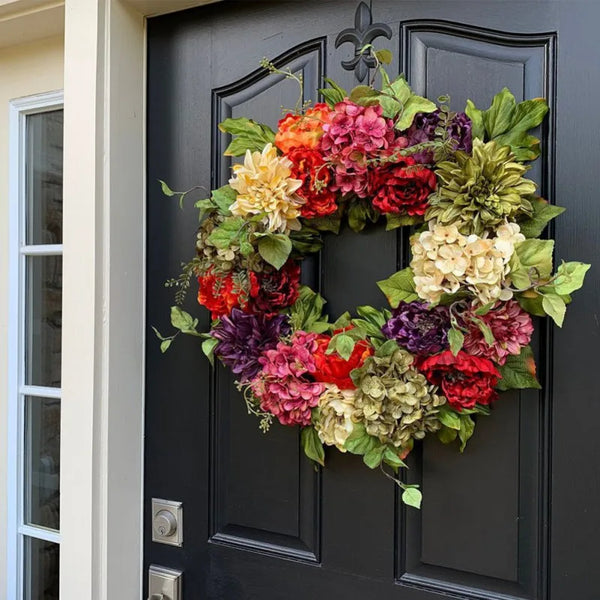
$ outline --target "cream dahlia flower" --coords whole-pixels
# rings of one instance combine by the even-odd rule
[[[355,409],[354,401],[355,397],[355,390],[341,390],[334,384],[325,384],[327,389],[320,395],[319,406],[319,417],[315,424],[315,428],[321,441],[326,445],[335,445],[340,451],[345,452],[344,445],[353,428],[352,415]]]
[[[229,180],[230,186],[238,193],[236,201],[230,206],[230,210],[233,215],[245,217],[252,215],[264,215],[263,221],[268,231],[281,233],[291,230],[300,230],[300,224],[298,220],[300,208],[305,201],[295,193],[302,185],[302,181],[291,177],[291,161],[285,157],[278,156],[276,148],[271,144],[267,144],[262,152],[247,150],[243,165],[233,165],[234,176]]]
[[[516,223],[499,225],[494,237],[461,234],[455,225],[444,226],[432,221],[429,225],[429,230],[412,237],[411,242],[413,258],[411,262],[417,294],[423,299],[432,303],[438,303],[444,293],[454,294],[462,287],[475,296],[483,305],[499,299],[508,301],[512,296],[512,292],[508,288],[510,267],[509,261],[514,251],[515,244],[525,239]]]

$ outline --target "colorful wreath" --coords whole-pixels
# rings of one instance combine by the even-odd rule
[[[360,85],[348,93],[331,80],[321,93],[326,103],[301,105],[280,120],[277,131],[246,118],[226,119],[219,127],[233,137],[224,155],[244,157],[243,164],[235,164],[228,184],[195,203],[201,214],[194,259],[184,265],[182,276],[166,283],[178,289],[170,320],[178,332],[168,338],[157,332],[164,353],[179,332],[203,337],[202,348],[212,363],[214,355],[234,373],[250,413],[260,418],[260,428],[266,432],[274,420],[286,426],[300,426],[302,443],[308,457],[324,466],[324,445],[362,456],[368,468],[379,467],[403,489],[402,500],[418,508],[422,498],[417,486],[401,481],[396,474],[416,441],[434,432],[444,444],[458,441],[461,453],[475,428],[475,415],[487,415],[500,390],[540,387],[530,343],[534,328],[531,316],[549,316],[561,327],[571,293],[580,288],[589,265],[564,261],[553,274],[553,240],[539,239],[548,222],[565,210],[536,196],[536,184],[525,176],[528,162],[540,156],[539,141],[528,131],[540,125],[549,107],[541,98],[518,102],[507,88],[495,96],[489,110],[480,110],[469,100],[465,112],[451,112],[447,96],[435,103],[414,93],[402,76],[391,81],[381,65],[390,59],[388,52],[370,50],[382,79],[381,89]],[[392,309],[361,306],[330,323],[321,294],[300,283],[300,260],[322,248],[322,232],[336,233],[346,224],[356,232],[385,216],[387,230],[413,225],[410,266],[377,283]],[[198,321],[180,307],[192,278],[198,281],[198,302],[212,313],[210,332],[197,332]],[[265,60],[261,65],[272,72],[303,82],[294,73],[281,71]],[[183,200],[188,192],[174,192],[161,180],[163,193]]]

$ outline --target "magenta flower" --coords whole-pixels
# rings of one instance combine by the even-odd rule
[[[311,410],[318,404],[320,396],[325,389],[325,385],[309,380],[307,375],[317,370],[313,356],[317,348],[316,335],[298,331],[292,337],[289,343],[280,342],[275,349],[267,350],[259,360],[263,368],[251,383],[252,390],[260,402],[261,410],[274,414],[282,425],[311,425]]]
[[[326,161],[333,165],[334,179],[331,186],[331,191],[339,191],[343,194],[354,193],[360,197],[366,197],[368,193],[368,169],[369,161],[388,154],[395,143],[397,136],[392,120],[382,117],[383,110],[380,104],[366,107],[358,105],[347,99],[335,105],[330,122],[323,125],[324,134],[320,142],[320,149]]]
[[[469,354],[489,359],[502,366],[509,355],[518,355],[523,347],[529,344],[534,330],[530,315],[522,309],[514,299],[500,304],[495,308],[479,318],[490,327],[495,341],[493,345],[488,345],[478,325],[468,319],[464,319],[469,330],[465,337],[464,350]]]

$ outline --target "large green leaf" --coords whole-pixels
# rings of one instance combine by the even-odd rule
[[[230,156],[239,156],[245,154],[246,150],[255,151],[261,151],[269,143],[273,143],[275,138],[275,132],[265,125],[257,123],[251,119],[243,117],[226,119],[219,125],[219,129],[223,132],[236,136],[225,151],[223,155]]]
[[[592,265],[579,262],[567,262],[562,264],[558,267],[554,284],[554,289],[557,294],[561,295],[570,294],[583,286],[585,275]]]
[[[302,429],[301,436],[301,442],[306,456],[320,465],[324,466],[324,461],[325,455],[323,445],[316,430],[311,426]]]
[[[292,249],[292,243],[289,237],[284,234],[270,234],[260,238],[258,242],[258,250],[261,257],[267,262],[279,270],[284,265],[288,259]]]
[[[552,271],[552,258],[554,246],[554,240],[527,239],[515,245],[515,251],[510,260],[510,276],[514,286],[520,289],[524,289],[530,286],[533,278],[534,281],[548,279]]]
[[[504,365],[499,367],[501,378],[496,386],[498,390],[519,389],[540,389],[541,387],[536,377],[536,367],[533,352],[530,346],[522,347],[520,355],[509,355]]]
[[[504,89],[494,97],[490,108],[484,111],[478,110],[472,101],[468,99],[465,111],[472,122],[472,135],[486,141],[495,140],[499,146],[508,145],[518,161],[528,161],[533,160],[539,156],[539,139],[527,133],[532,129],[540,125],[548,109],[546,101],[542,97],[517,103],[513,95],[508,88]]]
[[[566,311],[566,304],[563,298],[557,294],[552,293],[548,294],[544,294],[542,298],[542,305],[546,314],[552,318],[558,327],[562,327]]]
[[[408,303],[418,299],[414,282],[412,269],[408,268],[399,271],[387,279],[376,283],[388,300],[392,308],[397,308],[400,302],[403,301]]]
[[[495,95],[490,108],[483,113],[483,120],[485,128],[490,138],[493,139],[498,136],[505,133],[511,128],[516,106],[515,98],[508,88],[504,87],[502,91]]]
[[[467,101],[465,112],[471,121],[472,123],[472,136],[483,140],[485,137],[485,129],[483,121],[483,111],[477,109],[474,103],[469,99]]]
[[[565,208],[549,204],[546,200],[540,198],[536,198],[531,201],[533,212],[531,217],[519,223],[521,233],[528,238],[536,238],[540,236],[550,221],[564,212]]]
[[[463,453],[467,443],[474,433],[475,423],[470,416],[465,414],[460,416],[460,427],[458,435],[460,442],[459,451]]]

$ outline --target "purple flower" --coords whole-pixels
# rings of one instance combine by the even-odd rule
[[[287,315],[277,315],[270,317],[264,314],[247,314],[238,309],[234,308],[229,316],[223,316],[218,324],[211,330],[211,335],[219,341],[215,349],[215,353],[225,365],[231,368],[232,372],[239,376],[240,382],[246,382],[255,377],[262,367],[258,360],[266,351],[275,348],[281,337],[288,335],[291,330]]]
[[[409,147],[426,142],[435,140],[435,130],[439,123],[439,117],[440,111],[437,110],[431,113],[418,113],[415,117],[412,125],[406,132]],[[450,137],[456,142],[455,150],[461,150],[470,154],[472,150],[472,137],[471,122],[465,113],[457,113],[450,123],[448,128]],[[411,155],[417,162],[425,164],[433,162],[433,152],[430,150],[423,150]]]
[[[442,306],[428,308],[427,303],[417,302],[402,303],[393,311],[393,315],[382,328],[384,335],[391,339],[395,339],[400,346],[417,355],[430,355],[438,353],[448,347],[447,333],[450,327],[449,308]]]

